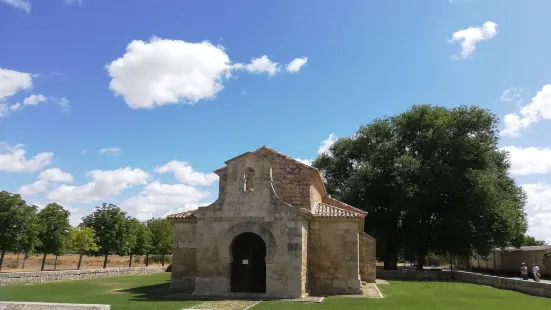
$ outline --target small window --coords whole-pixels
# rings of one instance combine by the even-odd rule
[[[245,170],[244,179],[244,191],[249,192],[255,191],[254,190],[254,183],[255,173],[254,169],[250,168],[248,168]]]

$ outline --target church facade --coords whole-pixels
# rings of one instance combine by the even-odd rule
[[[264,146],[254,151],[245,153],[225,162],[226,166],[215,171],[219,176],[219,198],[212,204],[198,209],[169,216],[174,223],[175,235],[172,263],[170,288],[177,288],[200,295],[253,294],[266,297],[299,298],[308,295],[348,294],[361,294],[361,281],[375,282],[376,264],[374,239],[363,232],[367,213],[327,196],[319,170]]]

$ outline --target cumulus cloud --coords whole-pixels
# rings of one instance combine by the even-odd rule
[[[92,202],[105,200],[119,194],[124,190],[130,187],[138,185],[146,185],[149,179],[149,174],[141,169],[133,169],[127,167],[114,170],[92,170],[85,175],[92,181],[86,184],[77,186],[62,185],[47,194],[47,198],[52,201],[56,201],[69,203],[74,202]]]
[[[179,40],[172,40],[153,37],[149,43],[139,40],[132,41],[127,47],[126,52],[122,57],[112,62],[106,67],[111,78],[110,89],[117,95],[121,95],[131,108],[150,108],[183,101],[190,103],[195,103],[200,100],[214,98],[216,94],[223,89],[222,79],[229,76],[233,67],[229,57],[221,46],[213,46],[210,42],[192,43]]]
[[[296,58],[290,62],[287,66],[287,71],[292,73],[299,72],[304,65],[306,65],[307,61],[308,61],[308,57],[303,57],[299,58]]]
[[[31,5],[30,1],[26,0],[0,0],[0,2],[2,2],[11,6],[15,8],[23,10],[27,13],[30,13],[31,9]]]
[[[108,148],[103,148],[99,150],[99,153],[102,154],[106,154],[119,155],[121,153],[122,149],[117,147],[106,147]]]
[[[45,152],[39,153],[32,157],[28,158],[26,156],[26,151],[23,144],[12,146],[4,142],[0,142],[0,171],[11,172],[34,172],[40,170],[46,166],[51,164],[54,154],[51,152]]]
[[[522,88],[518,87],[511,87],[503,92],[500,98],[501,101],[506,102],[511,102],[522,103],[524,90]]]
[[[245,69],[249,72],[253,74],[260,74],[265,73],[271,76],[275,75],[279,70],[279,64],[270,60],[265,54],[261,57],[257,58],[253,58],[250,63],[245,66]]]
[[[546,183],[537,183],[535,184],[523,184],[522,187],[527,195],[527,203],[525,208],[527,215],[529,224],[528,227],[528,234],[535,237],[537,239],[544,240],[551,245],[551,185]]]
[[[506,146],[506,147],[501,148],[509,153],[509,159],[511,164],[510,173],[514,175],[545,174],[551,173],[551,148],[537,147],[526,147]]]
[[[201,100],[214,99],[224,88],[223,82],[232,76],[235,70],[246,71],[252,74],[259,74],[263,73],[273,76],[279,71],[279,64],[271,60],[265,55],[258,58],[253,58],[249,64],[233,63],[222,46],[216,46],[207,41],[197,43],[153,37],[149,42],[139,40],[135,40],[128,44],[124,55],[108,64],[106,68],[111,79],[109,86],[116,96],[122,96],[128,106],[134,109],[149,109],[164,105],[183,103],[194,104]]]
[[[36,194],[41,192],[45,192],[47,189],[48,181],[44,180],[39,180],[31,184],[22,186],[19,188],[18,193],[24,196],[32,196]]]
[[[475,52],[476,46],[479,42],[485,41],[494,38],[497,34],[497,24],[491,21],[487,21],[480,27],[470,27],[466,29],[462,29],[457,31],[452,34],[452,39],[448,41],[451,43],[460,42],[462,50],[460,55],[454,55],[455,59],[456,58],[466,59]]]
[[[56,183],[72,183],[73,181],[73,176],[69,173],[65,172],[58,168],[51,168],[41,172],[39,175],[39,179]]]
[[[34,94],[24,99],[23,102],[19,102],[15,104],[10,106],[10,110],[15,111],[23,109],[26,106],[35,106],[40,103],[46,101],[46,96],[45,98],[42,94],[37,95]]]
[[[336,138],[335,134],[331,133],[328,138],[322,141],[321,144],[318,149],[318,154],[321,154],[326,152],[330,150],[329,149],[337,140],[337,136]]]
[[[0,101],[17,93],[20,91],[30,89],[32,86],[32,74],[23,72],[20,72],[3,68],[0,68]]]
[[[311,166],[312,164],[312,160],[306,159],[295,158],[295,160],[296,160],[304,164]]]
[[[187,162],[174,160],[169,162],[162,166],[156,167],[155,170],[156,173],[174,173],[175,178],[179,181],[184,184],[195,185],[207,186],[212,184],[218,180],[218,176],[214,173],[204,173],[195,171]]]
[[[547,120],[551,119],[551,83],[543,86],[541,90],[532,98],[530,103],[522,107],[518,113],[507,114],[504,118],[504,128],[501,132],[502,135],[509,136],[518,136],[521,131],[527,128],[531,125],[541,120]]]
[[[149,184],[137,195],[132,197],[120,204],[122,209],[133,214],[140,220],[144,220],[156,216],[163,216],[175,210],[185,211],[197,208],[201,200],[209,197],[210,193],[206,191],[200,191],[194,186],[182,184],[164,184],[157,181]]]

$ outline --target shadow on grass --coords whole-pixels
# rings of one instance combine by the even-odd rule
[[[134,296],[129,300],[136,301],[205,301],[228,300],[244,300],[249,301],[272,300],[276,300],[278,299],[268,298],[260,295],[256,296],[248,294],[244,295],[240,294],[234,294],[222,296],[206,296],[194,295],[190,292],[186,292],[180,289],[171,289],[170,286],[169,281],[164,282],[166,283],[124,289],[114,290],[113,293],[118,294],[130,294]]]

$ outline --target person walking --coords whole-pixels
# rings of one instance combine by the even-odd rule
[[[522,280],[528,280],[528,269],[525,263],[523,262],[521,265],[520,271],[521,273]]]
[[[539,270],[539,268],[535,262],[533,265],[532,271],[535,283],[536,282],[540,282],[541,273],[540,275]]]

